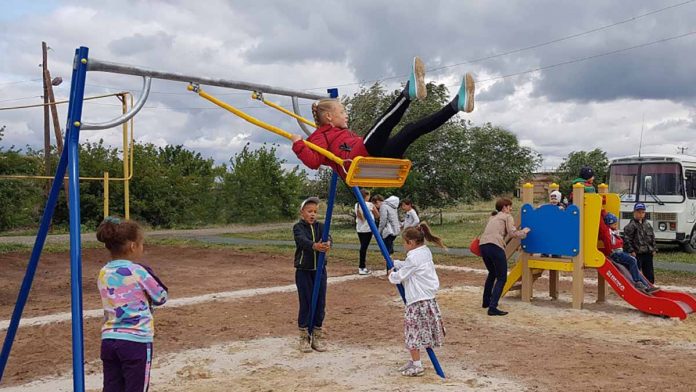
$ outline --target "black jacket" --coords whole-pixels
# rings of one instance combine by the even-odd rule
[[[294,259],[294,264],[295,268],[305,270],[316,270],[320,252],[314,251],[312,247],[314,243],[321,242],[321,238],[324,224],[316,222],[311,226],[302,219],[293,226],[293,232],[296,248]]]
[[[628,225],[624,229],[624,237],[625,235],[624,248],[625,252],[630,253],[634,252],[637,254],[648,254],[654,252],[656,249],[656,242],[653,228],[646,220],[640,222],[632,218]]]

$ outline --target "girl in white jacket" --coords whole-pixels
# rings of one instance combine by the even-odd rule
[[[425,372],[420,357],[420,348],[440,347],[443,343],[445,332],[439,307],[435,298],[439,285],[439,280],[435,270],[431,252],[425,244],[425,239],[445,248],[441,238],[433,235],[427,223],[421,222],[418,226],[405,229],[402,234],[403,245],[408,254],[405,261],[394,260],[394,267],[389,273],[389,281],[394,284],[402,284],[404,288],[406,301],[404,326],[405,344],[412,358],[404,366],[399,369],[403,376],[421,376]]]

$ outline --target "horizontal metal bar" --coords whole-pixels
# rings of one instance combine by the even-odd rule
[[[188,83],[197,83],[203,85],[223,87],[251,91],[256,91],[271,94],[310,99],[315,100],[329,97],[329,94],[315,94],[297,90],[293,90],[264,85],[238,81],[194,76],[176,73],[163,72],[127,65],[93,59],[90,59],[88,65],[88,71],[97,71],[148,77],[159,79],[177,81]]]

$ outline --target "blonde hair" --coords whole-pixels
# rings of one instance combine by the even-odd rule
[[[331,112],[333,105],[340,103],[336,99],[326,98],[325,99],[321,99],[317,101],[312,104],[312,114],[316,125],[319,126],[326,125],[323,121],[323,117],[325,113]]]

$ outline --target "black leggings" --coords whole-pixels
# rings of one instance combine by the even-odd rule
[[[366,268],[366,256],[369,245],[372,238],[372,232],[357,232],[360,241],[359,260],[359,268]]]
[[[451,104],[447,104],[439,111],[415,122],[407,124],[395,135],[390,138],[390,135],[393,129],[399,122],[405,113],[411,101],[408,98],[405,92],[402,92],[381,117],[376,122],[364,137],[364,144],[370,156],[402,159],[406,150],[415,140],[424,135],[437,129],[457,113]]]

